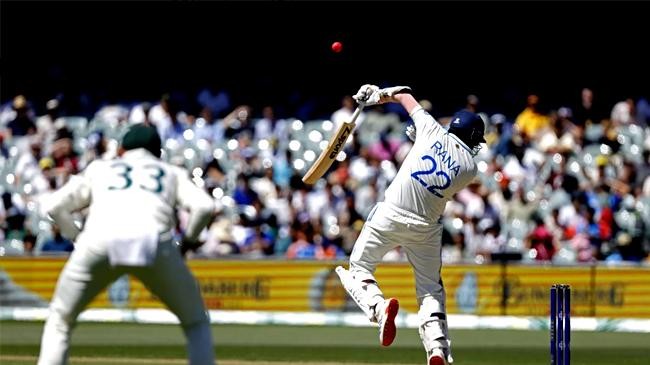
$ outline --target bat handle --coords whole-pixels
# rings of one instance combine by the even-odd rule
[[[365,107],[365,103],[359,103],[358,107],[357,107],[352,116],[351,119],[350,123],[354,123],[359,115],[364,108]]]

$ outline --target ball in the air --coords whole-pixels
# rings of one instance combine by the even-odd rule
[[[333,43],[332,42],[331,48],[333,52],[338,53],[342,51],[343,46],[341,42],[337,41]]]

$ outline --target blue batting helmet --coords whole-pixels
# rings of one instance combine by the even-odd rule
[[[454,114],[449,123],[448,132],[455,135],[466,144],[471,149],[473,149],[481,143],[485,143],[484,135],[485,129],[485,124],[481,117],[475,113],[465,110],[461,110]]]

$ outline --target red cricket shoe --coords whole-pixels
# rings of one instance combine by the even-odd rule
[[[382,346],[390,346],[393,342],[396,336],[396,331],[395,318],[399,310],[399,301],[394,298],[389,298],[382,303],[382,308],[380,309],[378,321],[380,326],[379,338]]]
[[[445,357],[445,353],[440,349],[434,349],[431,356],[430,356],[428,361],[428,365],[448,365],[448,364]]]

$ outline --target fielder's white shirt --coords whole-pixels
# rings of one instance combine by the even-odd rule
[[[176,225],[176,208],[187,208],[191,213],[184,237],[194,240],[203,228],[205,220],[214,212],[215,206],[211,197],[191,181],[186,170],[162,161],[143,149],[128,150],[121,158],[110,160],[95,160],[80,174],[71,178],[62,188],[51,194],[43,204],[44,213],[50,215],[60,227],[63,235],[75,239],[80,229],[73,224],[71,217],[72,212],[88,207],[88,213],[83,230],[76,242],[91,245],[101,251],[106,250],[113,264],[134,265],[145,265],[151,261],[161,234],[170,233]]]
[[[476,175],[477,169],[469,147],[456,136],[447,132],[431,115],[421,108],[417,108],[411,115],[416,128],[417,134],[415,142],[394,179],[386,190],[385,195],[385,201],[405,210],[430,219],[437,220],[442,214],[448,201],[459,191],[471,182]]]

